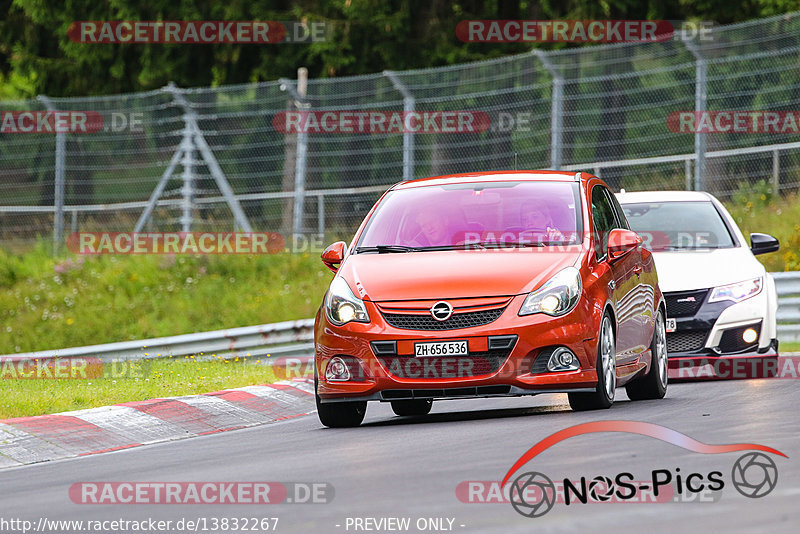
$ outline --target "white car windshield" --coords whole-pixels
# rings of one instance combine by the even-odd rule
[[[720,213],[712,203],[707,201],[674,201],[666,202],[630,203],[621,205],[633,230],[640,234],[649,248],[654,251],[665,250],[723,248],[730,248],[736,245]]]

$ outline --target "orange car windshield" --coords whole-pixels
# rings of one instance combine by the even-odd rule
[[[468,247],[520,246],[548,247],[581,243],[582,222],[578,184],[569,182],[521,181],[516,182],[482,182],[429,186],[393,190],[386,195],[371,217],[357,244],[357,252],[373,251],[440,250]]]

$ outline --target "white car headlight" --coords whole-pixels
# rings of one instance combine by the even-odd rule
[[[709,301],[709,303],[727,300],[738,302],[752,297],[760,293],[762,288],[762,277],[755,278],[732,284],[715,287],[712,291]]]
[[[366,323],[370,322],[369,316],[362,300],[357,298],[353,293],[344,279],[337,277],[333,279],[325,299],[325,308],[328,319],[334,324],[340,326],[352,321]]]
[[[560,316],[566,314],[574,308],[578,301],[582,292],[582,285],[580,273],[575,267],[567,267],[555,275],[538,289],[530,293],[526,298],[519,312],[519,316],[542,313],[552,316]]]

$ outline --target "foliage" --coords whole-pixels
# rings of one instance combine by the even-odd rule
[[[472,19],[586,19],[590,18],[696,20],[730,23],[800,9],[800,0],[756,0],[739,5],[735,10],[726,0],[707,0],[697,3],[683,0],[653,1],[615,0],[599,3],[582,0],[564,3],[523,0],[459,0],[452,2],[431,2],[427,0],[263,0],[218,2],[213,0],[178,2],[155,0],[143,4],[137,0],[116,0],[109,2],[77,2],[58,0],[0,0],[0,8],[6,15],[0,26],[0,98],[42,95],[67,96],[122,93],[162,87],[171,80],[184,87],[216,85],[278,79],[282,76],[294,77],[297,66],[307,66],[311,77],[328,77],[445,65],[500,56],[527,50],[528,45],[510,44],[461,43],[454,34],[458,21]],[[66,34],[71,22],[84,20],[237,20],[324,21],[332,24],[333,33],[324,43],[271,45],[221,44],[194,46],[188,54],[184,45],[136,44],[93,45],[71,42]],[[545,46],[559,48],[567,45],[558,44]]]

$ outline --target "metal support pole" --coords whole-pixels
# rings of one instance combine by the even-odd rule
[[[685,190],[689,191],[692,190],[692,161],[688,158],[685,162]]]
[[[194,158],[194,149],[192,141],[192,137],[193,133],[190,128],[187,120],[182,149],[183,155],[181,162],[183,169],[182,175],[183,185],[181,191],[183,200],[181,206],[182,210],[182,214],[180,218],[181,227],[183,232],[190,232],[193,221],[194,199],[195,195]]]
[[[308,132],[300,131],[297,135],[297,144],[295,164],[295,178],[292,227],[293,234],[298,235],[302,233],[305,207],[305,193],[307,162]],[[308,70],[302,66],[298,71],[297,87],[295,88],[292,81],[284,78],[280,79],[282,90],[287,90],[295,100],[296,107],[302,111],[310,111],[310,105],[306,100],[308,77]]]
[[[141,232],[145,225],[148,224],[148,228],[150,228],[151,217],[152,213],[174,170],[180,161],[184,151],[185,144],[185,137],[180,146],[175,152],[170,162],[161,177],[150,197],[147,205],[135,225],[134,232]]]
[[[777,149],[773,151],[772,180],[773,193],[776,198],[780,192],[779,175],[780,155]]]
[[[252,228],[221,168],[205,139],[197,122],[197,115],[183,95],[174,83],[170,83],[166,89],[172,93],[175,100],[184,110],[187,130],[190,129],[193,145],[199,152],[233,214],[234,219],[240,230],[247,232],[252,232]]]
[[[63,238],[64,228],[64,206],[65,184],[65,165],[66,143],[65,132],[56,132],[55,160],[54,179],[54,215],[53,238],[53,253],[57,255]],[[53,112],[57,111],[49,97],[41,95],[37,98],[44,104],[48,111]]]
[[[696,60],[695,112],[695,129],[699,130],[697,122],[702,117],[706,110],[707,98],[707,62],[697,45],[690,40],[684,39],[683,41],[688,50],[693,54]],[[695,132],[695,190],[700,191],[706,190],[706,134],[698,131]]]
[[[544,52],[534,48],[533,53],[543,64],[553,78],[552,98],[551,107],[551,144],[550,165],[552,169],[557,170],[562,166],[563,160],[563,130],[564,108],[564,77],[552,63]]]
[[[414,133],[404,128],[403,141],[403,180],[413,180],[415,176],[415,153],[415,144]],[[383,73],[391,82],[397,91],[403,96],[404,110],[404,118],[415,112],[415,98],[406,85],[397,77],[396,73],[386,70]]]
[[[324,235],[325,227],[325,212],[324,197],[321,193],[317,197],[317,217],[318,225],[317,227],[319,235]]]

